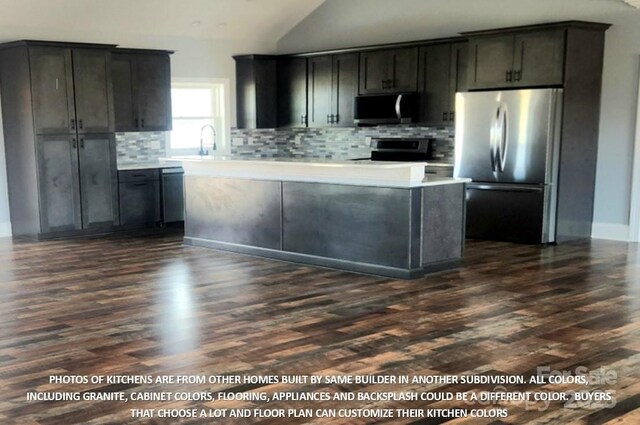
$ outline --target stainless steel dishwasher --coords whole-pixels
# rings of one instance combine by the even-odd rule
[[[162,168],[162,218],[164,223],[171,223],[184,221],[184,184],[183,186],[184,170],[180,167],[175,167],[171,168]]]

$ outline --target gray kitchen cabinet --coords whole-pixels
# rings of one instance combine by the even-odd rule
[[[457,43],[444,43],[425,46],[420,48],[419,59],[419,91],[421,99],[420,106],[420,122],[431,125],[454,125],[455,93],[459,91],[464,91],[466,86],[466,61],[467,45],[464,41]]]
[[[266,128],[276,128],[277,122],[276,60],[275,56],[261,55],[243,55],[234,57],[236,66],[236,96],[237,128],[243,129]]]
[[[110,227],[119,222],[116,158],[115,135],[111,134],[92,134],[80,135],[78,139],[79,177],[81,190],[82,218],[83,228]]]
[[[554,29],[511,32],[507,31],[497,34],[474,37],[470,38],[470,62],[472,66],[469,71],[469,89],[550,86],[563,84],[565,52],[565,29]]]
[[[78,133],[108,133],[114,131],[112,86],[111,77],[111,53],[103,50],[89,49],[77,49],[72,49],[74,90],[76,117],[75,125]]]
[[[113,107],[110,64],[112,45],[34,41],[19,41],[0,45],[0,83],[7,163],[7,174],[13,234],[17,236],[32,236],[40,239],[79,235],[112,229],[118,224],[115,142],[113,132]]]
[[[35,127],[37,134],[58,134],[102,132],[113,132],[113,120],[110,69],[110,52],[104,49],[34,46],[29,48],[29,56]]]
[[[80,186],[78,160],[78,144],[76,135],[42,135],[37,138],[38,183],[40,204],[40,220],[43,233],[82,229],[82,224],[80,194]]]
[[[129,49],[115,49],[113,53],[111,72],[113,77],[113,91],[115,115],[115,128],[116,132],[139,131],[169,131],[172,127],[170,65],[170,51],[164,51]]]
[[[284,57],[277,60],[277,114],[279,127],[306,127],[308,118],[307,113],[307,59],[298,57]]]
[[[417,47],[402,48],[367,51],[360,53],[360,67],[359,94],[370,94],[392,92],[407,92],[416,91],[417,87],[418,49]]]
[[[40,135],[37,139],[37,146],[41,231],[46,233],[106,227],[110,228],[118,223],[115,142],[112,134],[88,134],[84,135]]]
[[[31,91],[36,134],[68,134],[75,131],[75,114],[73,86],[73,69],[70,49],[55,47],[33,47],[28,50],[31,82]]]
[[[308,127],[323,127],[331,125],[331,119],[332,75],[332,57],[328,55],[326,56],[320,56],[309,58],[308,63],[308,102],[309,108]]]
[[[358,90],[358,54],[352,52],[351,54],[329,55],[317,56],[309,58],[308,82],[309,86],[309,118],[308,123],[309,127],[346,126],[353,126],[353,100]]]
[[[131,227],[152,227],[157,225],[161,222],[160,199],[160,182],[158,169],[153,169],[149,170],[130,170],[118,172],[120,220],[121,225]]]

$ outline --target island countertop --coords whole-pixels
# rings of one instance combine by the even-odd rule
[[[160,159],[162,161],[181,162],[186,175],[201,175],[206,176],[287,181],[327,183],[382,187],[413,188],[436,185],[467,183],[471,180],[447,177],[425,176],[425,168],[428,162],[402,162],[337,160],[310,158],[276,158],[242,159],[226,156],[177,156]]]

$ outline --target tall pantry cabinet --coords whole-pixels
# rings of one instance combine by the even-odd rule
[[[0,45],[0,92],[2,107],[12,232],[15,236],[26,235],[43,238],[86,233],[110,229],[119,223],[117,173],[114,127],[113,99],[111,77],[111,50],[116,46],[78,43],[62,43],[22,41]]]

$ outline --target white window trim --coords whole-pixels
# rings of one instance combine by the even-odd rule
[[[230,94],[230,80],[222,78],[172,78],[171,83],[172,89],[174,85],[178,88],[200,87],[203,85],[218,84],[222,84],[223,88],[223,109],[224,107],[222,130],[224,133],[224,139],[217,143],[217,155],[228,155],[230,152],[230,121],[231,117]],[[192,155],[197,154],[197,149],[170,149],[170,140],[166,151],[170,155]]]

